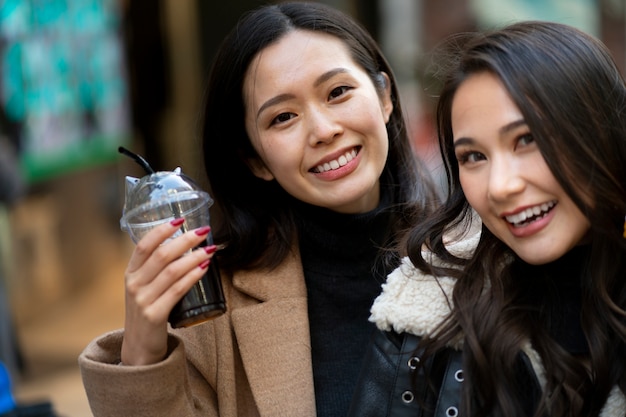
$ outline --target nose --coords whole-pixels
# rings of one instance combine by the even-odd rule
[[[309,111],[308,121],[309,131],[309,143],[313,146],[330,143],[343,132],[343,127],[336,115],[333,114],[331,110],[320,106],[321,107],[311,107]]]
[[[520,193],[525,189],[526,184],[524,180],[520,166],[514,161],[504,158],[492,160],[489,174],[488,193],[488,197],[495,201],[501,201]]]

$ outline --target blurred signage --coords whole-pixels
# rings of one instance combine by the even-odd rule
[[[540,20],[560,22],[576,27],[592,35],[598,35],[599,22],[600,18],[598,12],[599,8],[597,0],[470,0],[475,13],[482,27],[497,26],[519,20]]]
[[[120,30],[121,19],[118,0],[0,0],[0,106],[5,126],[0,126],[0,133],[11,136],[17,144],[25,177],[30,182],[40,181],[60,174],[112,161],[116,158],[117,147],[128,140],[130,129],[126,68]]]

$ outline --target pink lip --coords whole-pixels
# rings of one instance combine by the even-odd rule
[[[345,165],[340,167],[337,169],[328,171],[321,173],[310,171],[316,178],[328,181],[336,180],[345,176],[353,172],[357,168],[361,158],[360,148],[357,148],[357,156],[350,161]],[[341,151],[334,152],[334,153],[327,156],[322,160],[315,165],[316,167],[330,161],[337,159],[346,153],[355,148],[348,148]]]
[[[543,217],[525,226],[519,227],[514,226],[503,218],[513,236],[520,238],[528,237],[533,235],[539,232],[545,228],[552,220],[555,214],[554,208]],[[505,215],[510,215],[515,213],[519,213],[522,209]]]

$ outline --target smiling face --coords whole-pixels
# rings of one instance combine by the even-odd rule
[[[546,163],[521,113],[498,78],[489,72],[481,72],[469,76],[459,87],[452,102],[451,116],[455,153],[458,161],[461,186],[469,203],[477,212],[488,229],[528,263],[538,265],[556,260],[580,243],[590,228],[589,222],[556,180]]]
[[[246,114],[246,130],[260,158],[248,161],[254,175],[266,180],[275,180],[291,195],[307,203],[346,213],[366,212],[375,208],[380,199],[379,179],[385,165],[389,145],[386,124],[393,108],[390,96],[389,81],[385,73],[386,87],[381,96],[364,70],[353,61],[346,45],[339,39],[327,34],[298,30],[289,33],[260,52],[251,63],[244,81],[244,98]]]

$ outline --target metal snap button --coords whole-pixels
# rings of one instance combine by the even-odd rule
[[[460,369],[455,372],[454,377],[457,382],[463,382],[464,380],[463,370]]]
[[[410,391],[406,390],[408,391],[404,391],[401,396],[403,402],[407,404],[412,403],[414,399],[414,394]]]
[[[411,370],[415,370],[416,369],[420,362],[420,358],[415,356],[408,359],[408,366]]]
[[[446,415],[449,417],[457,417],[459,413],[457,407],[450,407],[446,409]]]

